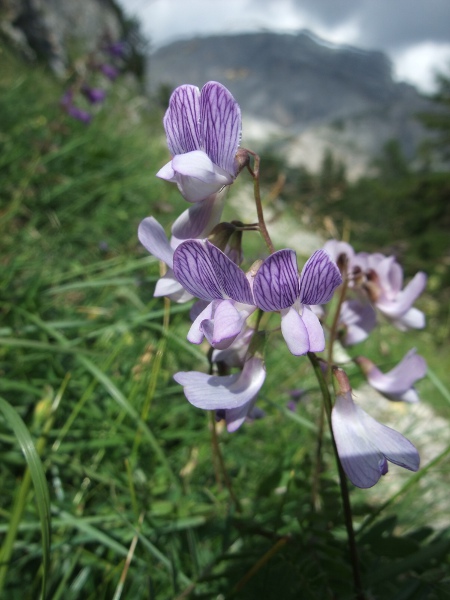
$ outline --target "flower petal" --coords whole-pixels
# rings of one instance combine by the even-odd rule
[[[254,301],[249,283],[243,271],[229,258],[219,249],[208,241],[206,243],[210,256],[213,268],[220,282],[222,291],[230,298],[238,302],[249,305],[254,305]]]
[[[205,151],[215,164],[219,166],[227,172],[234,178],[236,174],[235,159],[241,136],[241,114],[239,106],[229,91],[218,82],[210,81],[201,90],[201,125]]]
[[[275,311],[287,308],[293,305],[297,298],[299,293],[298,272],[296,254],[293,250],[285,249],[276,252],[266,258],[258,270],[254,278],[253,291],[255,301],[258,307],[267,312]]]
[[[152,217],[148,217],[141,222],[138,228],[138,237],[141,243],[149,253],[165,263],[168,267],[173,268],[173,250],[162,226]]]
[[[156,297],[167,297],[177,303],[183,303],[187,302],[193,298],[193,296],[185,290],[181,284],[177,281],[172,270],[170,268],[165,275],[157,281],[155,288],[154,295]]]
[[[191,343],[196,344],[201,344],[204,338],[204,334],[202,324],[206,320],[212,318],[213,310],[213,302],[210,302],[196,317],[193,322],[187,336],[187,340]]]
[[[411,307],[414,302],[424,289],[426,285],[427,278],[424,272],[418,272],[415,276],[402,291],[398,293],[394,301],[382,301],[376,304],[381,312],[390,318],[396,319],[403,316]]]
[[[203,300],[211,301],[215,299],[223,299],[223,295],[220,284],[211,261],[210,255],[206,246],[206,242],[201,240],[187,240],[180,244],[174,252],[173,267],[175,275],[177,279],[189,293]]]
[[[214,308],[212,318],[202,321],[200,327],[211,346],[220,350],[227,349],[241,332],[245,323],[245,319],[235,307],[233,301],[229,300],[217,301],[217,303]]]
[[[322,352],[325,348],[325,335],[321,324],[318,318],[310,308],[304,305],[301,317],[307,331],[309,340],[309,352]]]
[[[196,407],[208,410],[231,409],[240,407],[251,401],[259,391],[264,382],[266,373],[264,365],[261,359],[251,357],[245,364],[241,373],[225,376],[213,376],[198,372],[180,372],[174,375],[175,381],[184,387],[184,392],[189,402]]]
[[[172,156],[202,149],[202,143],[199,124],[200,120],[200,91],[196,86],[190,85],[182,85],[175,89],[170,98],[169,105],[163,120],[166,133],[168,146]]]
[[[281,328],[282,334],[291,353],[297,356],[302,355],[309,351],[310,347],[308,332],[306,327],[298,311],[293,307],[281,311]]]
[[[368,303],[362,303],[357,300],[353,300],[344,301],[341,308],[340,317],[340,322],[345,326],[346,330],[344,338],[345,345],[353,345],[366,339],[376,325],[376,313],[372,305]]]
[[[179,240],[202,238],[207,237],[213,228],[219,223],[223,209],[227,187],[223,190],[193,204],[176,219],[172,226],[172,235]]]
[[[242,406],[234,409],[229,409],[225,411],[225,419],[227,427],[227,431],[230,433],[236,432],[246,419],[253,407],[256,400],[256,397],[250,401]]]
[[[300,278],[300,302],[304,304],[313,305],[326,303],[332,298],[334,291],[342,282],[342,278],[336,264],[324,250],[318,250],[310,257],[304,266]]]

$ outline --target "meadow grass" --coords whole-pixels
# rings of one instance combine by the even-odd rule
[[[353,593],[336,471],[329,440],[326,436],[318,493],[312,498],[311,482],[315,471],[315,442],[321,398],[306,359],[293,358],[275,336],[269,340],[268,375],[259,404],[267,416],[230,435],[207,414],[190,406],[172,376],[177,370],[208,369],[204,349],[186,343],[189,307],[153,298],[154,284],[160,274],[158,262],[138,245],[136,232],[139,221],[152,213],[167,226],[184,207],[175,189],[153,176],[167,158],[159,112],[151,110],[120,82],[89,127],[68,119],[57,107],[63,87],[41,68],[27,66],[2,47],[3,72],[0,99],[1,191],[0,382],[1,497],[0,502],[0,597],[26,600],[44,595],[48,599],[191,598],[351,598]],[[449,531],[437,522],[437,508],[428,519],[421,484],[429,469],[442,472],[442,486],[448,485],[448,438],[441,453],[416,474],[405,474],[395,491],[380,481],[378,497],[370,499],[360,491],[353,498],[364,585],[369,597],[388,599],[446,598],[448,594]],[[434,376],[418,384],[423,398],[449,419],[448,368],[433,341],[433,331],[402,337],[391,329],[369,342],[387,367],[398,360],[413,341],[432,366]],[[286,408],[292,388],[308,390],[295,413]],[[353,371],[355,387],[363,382]]]

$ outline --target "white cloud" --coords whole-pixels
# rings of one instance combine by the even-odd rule
[[[407,81],[419,87],[422,91],[431,92],[435,90],[435,79],[438,72],[448,74],[450,70],[450,43],[446,44],[441,44],[433,42],[428,42],[415,45],[399,53],[394,57],[395,73],[395,79]]]

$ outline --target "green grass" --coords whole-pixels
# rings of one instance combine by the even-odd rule
[[[120,83],[90,127],[68,120],[57,108],[62,86],[41,69],[26,67],[3,48],[0,102],[1,185],[0,384],[1,497],[0,502],[0,597],[25,600],[38,598],[44,585],[48,599],[189,598],[352,598],[351,576],[335,467],[328,438],[324,450],[324,469],[320,477],[321,511],[311,508],[311,485],[320,397],[306,359],[292,357],[275,335],[270,339],[267,378],[259,404],[267,416],[230,435],[219,428],[218,438],[234,497],[230,494],[214,448],[209,415],[190,406],[172,378],[175,371],[208,368],[203,349],[186,343],[189,306],[170,305],[152,296],[159,264],[138,245],[136,231],[139,220],[152,213],[167,226],[184,206],[175,190],[153,176],[166,157],[159,113],[135,108],[135,100]],[[449,532],[430,521],[421,499],[423,470],[404,479],[405,493],[394,493],[380,482],[380,499],[368,500],[362,491],[354,497],[363,580],[370,597],[388,599],[444,598],[448,587]],[[434,345],[433,330],[404,337],[390,329],[381,331],[365,349],[383,359],[385,366],[398,360],[412,343],[425,354],[438,378],[420,383],[421,394],[448,419],[448,374],[443,351]],[[307,400],[293,413],[285,409],[291,388],[307,388]],[[422,513],[410,515],[405,498],[414,498]],[[431,469],[448,469],[448,454],[435,462]],[[52,537],[48,540],[48,514]]]

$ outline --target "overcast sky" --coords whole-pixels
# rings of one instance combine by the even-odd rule
[[[450,73],[450,0],[118,0],[127,13],[136,16],[141,21],[143,32],[149,37],[152,49],[176,40],[196,35],[223,34],[267,30],[282,32],[291,32],[306,28],[327,41],[353,45],[361,48],[382,50],[393,60],[395,78],[412,82],[426,92],[433,90],[435,70]]]

